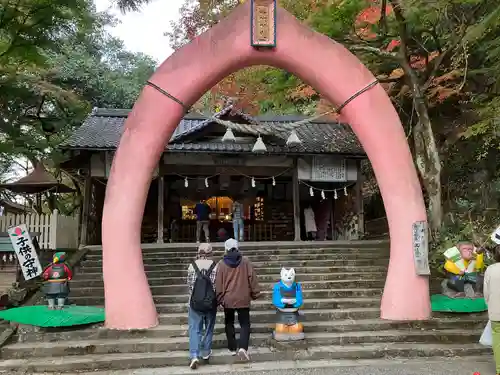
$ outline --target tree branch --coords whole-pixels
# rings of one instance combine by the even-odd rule
[[[404,75],[403,75],[399,77],[392,77],[378,78],[377,76],[377,81],[380,83],[391,83],[398,82],[404,79]]]
[[[466,27],[465,29],[462,24],[462,31],[448,47],[448,48],[433,60],[433,67],[431,71],[428,75],[427,79],[423,87],[423,91],[427,90],[431,83],[434,78],[436,77],[440,67],[444,60],[448,55],[461,41],[465,33]]]
[[[386,17],[387,9],[387,0],[382,0],[380,18],[379,23],[379,27],[381,31],[381,36],[382,38],[386,36],[387,34],[388,29],[387,24],[387,15]]]
[[[362,45],[353,45],[348,47],[349,50],[355,52],[365,52],[369,53],[374,54],[380,57],[388,58],[396,60],[397,58],[397,54],[393,52],[385,51],[381,49],[375,47]]]

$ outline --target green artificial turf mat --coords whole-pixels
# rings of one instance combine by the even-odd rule
[[[105,313],[103,308],[80,306],[66,306],[61,310],[52,310],[44,305],[36,305],[32,306],[26,306],[0,311],[0,318],[9,321],[21,324],[42,327],[65,327],[81,325],[102,322],[105,320]]]
[[[487,311],[487,306],[484,298],[451,298],[445,295],[438,294],[431,296],[431,303],[432,311],[437,312],[444,312],[467,313],[474,313]]]

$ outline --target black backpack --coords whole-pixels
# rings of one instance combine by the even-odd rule
[[[191,296],[190,302],[190,306],[194,311],[201,312],[209,312],[217,310],[217,300],[215,291],[214,291],[210,276],[217,264],[214,261],[208,270],[200,270],[194,261],[192,265],[197,275]]]

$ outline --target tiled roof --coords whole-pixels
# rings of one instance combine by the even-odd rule
[[[287,147],[284,140],[278,138],[270,140],[264,138],[269,153],[294,153],[298,154],[309,153],[336,153],[358,155],[363,156],[364,152],[357,138],[348,125],[332,122],[324,122],[314,121],[296,128],[297,135],[303,141],[300,146]],[[80,127],[66,140],[59,146],[64,149],[115,149],[119,142],[129,110],[111,109],[98,109],[93,111]],[[187,114],[181,121],[166,148],[167,151],[187,152],[200,151],[226,153],[240,153],[251,152],[253,145],[254,137],[250,137],[248,143],[225,143],[218,141],[203,139],[192,141],[185,141],[185,137],[206,127],[212,122],[201,115],[193,114]],[[273,124],[294,122],[307,118],[298,116],[260,116],[252,117],[241,114],[246,121],[256,120],[260,123],[269,125],[272,130]],[[224,116],[232,110],[227,108],[215,116]]]

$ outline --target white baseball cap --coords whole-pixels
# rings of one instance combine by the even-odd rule
[[[226,240],[224,245],[226,253],[232,249],[238,249],[239,247],[238,241],[232,238],[229,238],[231,239]]]

